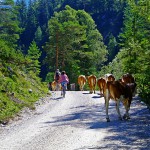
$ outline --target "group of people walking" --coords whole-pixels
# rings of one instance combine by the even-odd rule
[[[58,83],[62,84],[63,82],[68,83],[69,83],[69,79],[65,71],[60,72],[59,69],[57,69],[54,76],[54,80]]]
[[[54,80],[56,83],[56,87],[57,85],[56,89],[60,83],[62,87],[64,84],[68,84],[69,83],[69,79],[65,71],[60,72],[59,69],[57,69],[54,75]],[[49,90],[53,90],[51,88],[51,82],[49,82]]]

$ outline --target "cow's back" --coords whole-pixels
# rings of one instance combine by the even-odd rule
[[[121,82],[125,84],[129,87],[131,91],[133,96],[135,96],[136,90],[136,85],[135,80],[133,76],[131,74],[127,73],[128,74],[124,74],[121,79]]]
[[[106,83],[105,79],[101,77],[101,79],[100,77],[97,81],[97,86],[98,86],[100,90],[100,94],[103,94],[104,92],[104,88]]]
[[[86,83],[86,79],[85,75],[79,75],[78,78],[78,84],[80,88],[81,92],[82,91],[84,90],[84,86]]]
[[[95,94],[95,90],[97,79],[95,75],[89,75],[91,76],[87,76],[88,84],[90,89],[90,93],[93,93],[93,90]]]
[[[115,79],[114,75],[110,74],[105,74],[105,80],[108,81],[115,81]]]
[[[127,92],[126,87],[127,86],[122,84],[118,81],[107,81],[107,87],[110,94],[110,98],[115,99],[113,100],[119,99],[121,95],[124,96],[128,93],[125,92]]]

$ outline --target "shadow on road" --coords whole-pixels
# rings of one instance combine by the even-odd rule
[[[54,121],[43,122],[46,124],[48,124],[51,126],[71,126],[77,128],[83,128],[87,130],[97,130],[98,133],[104,132],[108,133],[101,142],[100,142],[98,147],[82,147],[75,150],[86,149],[94,149],[102,149],[107,150],[105,149],[120,150],[130,150],[134,149],[141,150],[145,150],[149,149],[150,145],[150,114],[149,109],[148,109],[139,101],[135,98],[132,104],[130,112],[131,118],[131,119],[127,121],[126,120],[120,121],[118,119],[114,103],[110,104],[109,111],[111,122],[106,122],[105,115],[105,109],[104,105],[94,105],[89,107],[89,106],[84,105],[79,107],[75,107],[71,108],[72,112],[71,114],[68,114],[64,116],[60,116],[52,119],[56,120]],[[122,105],[120,109],[123,114],[124,109]],[[99,98],[99,96],[94,96],[91,98]],[[79,110],[78,112],[76,111]]]
[[[61,97],[57,97],[55,98],[51,98],[51,100],[59,100],[63,98]]]
[[[97,96],[92,96],[92,98],[97,99],[95,98],[99,98],[103,97],[99,95]]]

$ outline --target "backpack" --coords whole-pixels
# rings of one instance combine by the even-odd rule
[[[56,79],[58,81],[60,76],[59,73],[60,72],[56,72],[55,80]]]

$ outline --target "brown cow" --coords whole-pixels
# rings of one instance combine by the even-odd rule
[[[100,77],[97,81],[97,86],[98,86],[100,90],[100,94],[103,95],[104,93],[104,88],[106,83],[105,79],[101,77],[101,79]]]
[[[97,79],[95,75],[91,75],[86,77],[88,81],[88,83],[90,90],[91,95],[93,92],[95,93],[96,82],[98,81],[96,81]]]
[[[127,73],[128,74],[124,74],[122,77],[122,82],[127,83],[125,84],[130,83],[135,83],[135,79],[134,78],[131,74]]]
[[[61,89],[61,85],[55,81],[54,80],[51,84],[52,91],[59,91]]]
[[[105,80],[108,81],[115,81],[115,77],[111,74],[105,74]]]
[[[136,90],[136,85],[135,80],[133,76],[131,74],[127,73],[128,74],[124,74],[121,79],[121,83],[122,82],[128,85],[129,87],[129,84],[132,92],[132,95],[135,96]]]
[[[104,89],[104,94],[106,110],[106,119],[108,123],[110,121],[108,113],[109,101],[110,99],[114,99],[112,100],[116,101],[116,106],[117,112],[119,116],[119,119],[122,120],[122,118],[120,112],[119,106],[120,102],[121,101],[125,107],[126,112],[123,117],[124,119],[128,119],[130,118],[129,115],[130,106],[132,99],[132,94],[131,90],[130,85],[126,85],[125,83],[118,81],[107,81]]]
[[[78,84],[81,92],[82,91],[84,90],[85,83],[86,85],[86,79],[85,75],[79,75],[78,78]]]

